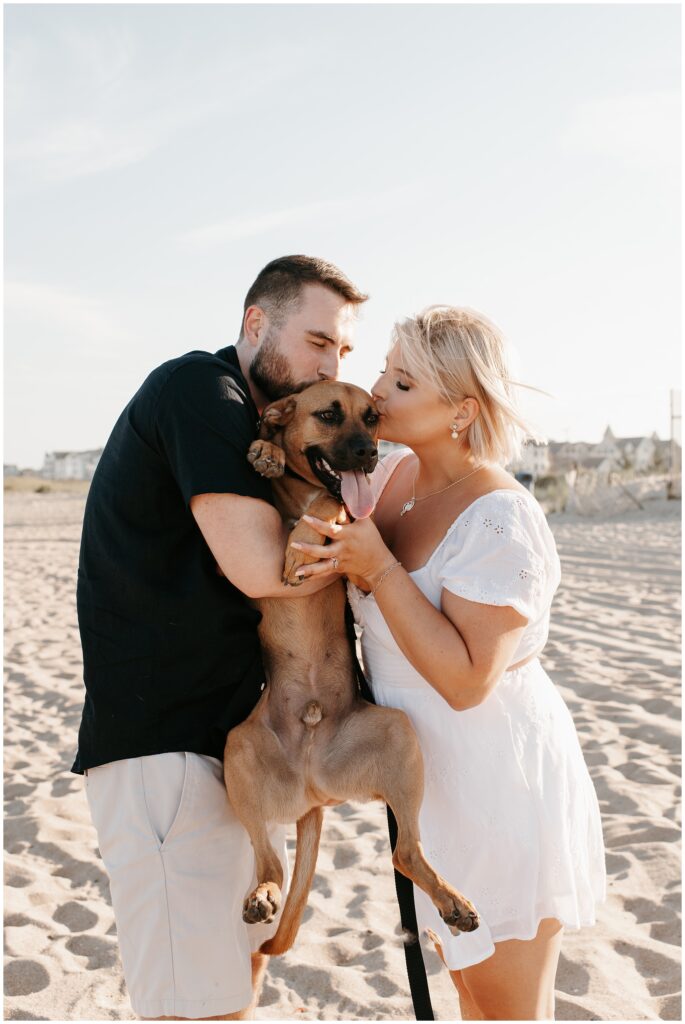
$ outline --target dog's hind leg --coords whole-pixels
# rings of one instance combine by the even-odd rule
[[[272,955],[284,954],[293,944],[305,909],[315,870],[324,810],[320,807],[315,807],[297,821],[297,846],[295,866],[287,898],[276,934],[260,947],[260,952]]]
[[[268,743],[265,730],[248,720],[231,731],[228,736],[224,757],[224,776],[229,799],[236,814],[248,833],[255,854],[257,886],[247,897],[243,906],[243,919],[248,923],[268,923],[273,920],[281,905],[281,891],[283,883],[283,866],[269,838],[267,827],[267,785],[274,789],[274,782],[265,780],[266,753],[263,746]]]
[[[270,923],[280,908],[282,897],[281,893],[283,882],[283,868],[281,862],[268,837],[268,833],[264,822],[253,822],[250,828],[244,819],[244,825],[248,831],[255,852],[256,868],[258,883],[255,889],[249,894],[244,903],[242,915],[246,923]]]
[[[425,857],[421,844],[418,818],[423,795],[423,761],[419,744],[409,718],[400,710],[364,704],[348,718],[344,737],[338,736],[339,744],[334,754],[327,757],[326,764],[331,780],[326,782],[326,791],[336,798],[357,800],[382,799],[391,807],[397,821],[398,837],[393,854],[393,863],[397,870],[409,878],[430,897],[446,924],[455,934],[459,931],[471,931],[478,927],[478,916],[472,904],[434,870]]]

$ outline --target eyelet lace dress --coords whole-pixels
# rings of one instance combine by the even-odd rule
[[[425,565],[409,575],[437,609],[443,588],[470,601],[514,608],[529,620],[511,664],[536,656],[521,668],[505,672],[493,691],[478,707],[455,712],[412,666],[397,645],[373,597],[348,582],[349,599],[362,634],[363,663],[377,703],[403,709],[413,722],[423,753],[425,777],[420,823],[423,847],[433,867],[476,905],[482,920],[477,931],[453,936],[427,896],[414,887],[419,930],[431,929],[439,938],[448,968],[455,971],[479,963],[493,954],[495,941],[534,938],[541,919],[554,916],[570,929],[595,924],[595,904],[604,900],[606,884],[603,841],[597,800],[568,708],[537,658],[547,640],[551,601],[560,581],[560,566],[552,534],[535,498],[515,490],[496,490],[474,501],[453,523]],[[410,451],[401,449],[385,458],[383,474],[373,473],[378,497],[397,465]]]

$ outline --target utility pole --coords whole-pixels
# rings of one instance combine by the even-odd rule
[[[673,389],[670,392],[670,460],[668,490],[668,497],[681,497],[681,484],[676,485],[676,479],[683,471],[677,472],[678,456],[678,445],[682,445],[681,424],[681,391]]]

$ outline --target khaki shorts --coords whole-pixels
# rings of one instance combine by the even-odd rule
[[[101,856],[108,873],[124,974],[134,1013],[144,1017],[175,1016],[197,1018],[233,1013],[249,1005],[252,996],[250,953],[275,932],[277,925],[246,925],[241,919],[243,900],[256,884],[254,857],[249,837],[230,807],[224,785],[221,761],[208,756],[178,752],[122,760],[89,769],[85,781],[92,818],[97,831]],[[272,826],[270,838],[284,865],[287,883],[287,860],[284,826]]]

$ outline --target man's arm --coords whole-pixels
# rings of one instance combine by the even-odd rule
[[[281,518],[275,508],[260,499],[227,493],[207,493],[193,496],[190,501],[190,509],[210,549],[222,571],[234,586],[250,598],[281,597],[304,597],[318,592],[340,576],[334,571],[315,577],[294,588],[281,583],[286,539]]]

